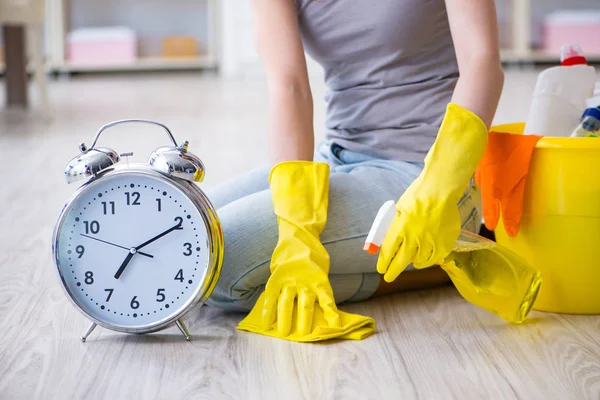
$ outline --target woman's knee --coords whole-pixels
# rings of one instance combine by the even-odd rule
[[[268,179],[270,169],[267,165],[242,174],[220,184],[208,190],[207,195],[214,206],[219,209],[235,201],[256,193],[266,190],[269,186]]]
[[[273,210],[270,192],[266,190],[235,201],[218,210],[219,217],[224,235],[225,247],[223,264],[220,276],[216,286],[207,303],[208,305],[231,310],[247,311],[251,309],[264,289],[265,284],[270,274],[270,258],[277,241],[277,222]]]

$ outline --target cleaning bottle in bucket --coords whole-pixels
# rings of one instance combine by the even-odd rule
[[[581,122],[573,132],[571,137],[596,137],[600,136],[600,108],[588,108],[584,113],[582,117]]]
[[[596,137],[600,136],[600,95],[599,95],[586,100],[587,109],[582,115],[580,124],[575,129],[571,135],[571,137]]]
[[[460,294],[468,301],[475,305],[514,323],[520,323],[524,321],[531,310],[539,292],[542,280],[540,271],[531,265],[516,254],[492,241],[466,231],[462,231],[451,254],[444,261],[441,266],[448,274]],[[365,243],[364,250],[372,254],[376,254],[397,212],[395,208],[395,202],[391,199],[381,207],[374,221]]]
[[[594,67],[588,65],[580,46],[576,44],[569,44],[561,47],[561,65],[544,70],[539,75],[535,87],[532,102],[524,130],[525,134],[534,134],[544,136],[561,137],[568,136],[579,122],[582,114],[586,108],[585,99],[592,97],[596,79]]]

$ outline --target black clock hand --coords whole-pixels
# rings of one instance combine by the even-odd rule
[[[159,234],[145,242],[135,247],[130,249],[130,253],[125,259],[114,276],[115,279],[119,279],[122,274],[129,263],[138,250],[157,240],[162,237],[175,230],[183,229],[180,223]]]
[[[181,223],[178,223],[178,224],[174,226],[154,237],[145,242],[140,245],[136,246],[135,249],[138,250],[159,239],[166,235],[175,230],[179,230],[184,229],[181,227]]]
[[[119,279],[121,275],[124,271],[126,267],[136,253],[135,249],[131,249],[130,252],[125,259],[114,276],[115,279]]]
[[[124,246],[119,245],[103,240],[87,235],[83,234],[82,234],[80,234],[81,236],[94,240],[107,244],[123,249],[130,251],[129,250],[131,249]],[[140,255],[151,258],[154,258],[154,256],[143,252],[138,252]]]

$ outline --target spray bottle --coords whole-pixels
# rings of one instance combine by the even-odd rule
[[[468,301],[475,305],[514,323],[520,323],[524,321],[531,310],[539,292],[542,280],[540,271],[528,263],[516,254],[492,241],[466,231],[462,231],[451,254],[444,261],[441,266],[448,274],[460,294]],[[383,204],[376,217],[365,242],[364,250],[372,255],[377,253],[392,222],[396,215],[395,202],[391,200]]]

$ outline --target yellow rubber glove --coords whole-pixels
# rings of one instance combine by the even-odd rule
[[[451,252],[460,233],[461,225],[460,213],[457,205],[484,154],[487,142],[488,130],[483,121],[475,114],[451,102],[447,107],[446,113],[435,142],[425,158],[425,168],[396,203],[397,214],[382,244],[376,270],[389,282],[394,281],[405,268],[412,262],[415,268],[422,268],[441,263]]]
[[[371,318],[338,311],[328,276],[330,259],[328,254],[319,237],[326,224],[328,203],[329,177],[329,168],[328,164],[300,161],[279,163],[271,171],[270,184],[275,213],[278,217],[279,239],[272,256],[270,267],[271,274],[264,291],[247,317],[238,325],[238,329],[299,342],[309,342],[335,338],[348,339],[363,339],[374,332],[376,322]]]

